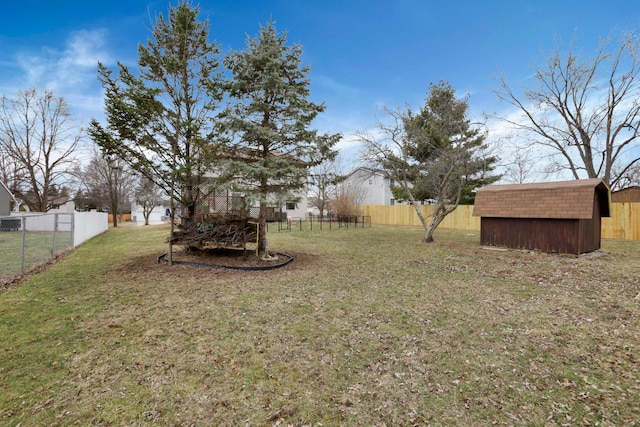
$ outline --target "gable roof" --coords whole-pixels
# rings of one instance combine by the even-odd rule
[[[592,219],[595,201],[599,203],[601,216],[610,216],[610,201],[609,188],[601,178],[588,179],[554,182],[523,184],[491,185],[478,190],[476,194],[473,216],[507,218],[584,219]]]
[[[379,169],[375,169],[368,167],[363,166],[359,166],[352,170],[347,174],[347,177],[354,176],[357,174],[360,174],[368,176],[380,176],[384,178],[388,178],[388,174],[384,171]]]

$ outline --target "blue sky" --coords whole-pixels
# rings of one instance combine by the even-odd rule
[[[497,88],[496,77],[503,74],[515,90],[521,90],[529,83],[536,66],[543,64],[556,39],[567,45],[575,35],[579,49],[587,56],[593,54],[603,36],[616,36],[626,30],[635,30],[640,21],[640,7],[635,0],[527,1],[517,0],[499,1],[341,0],[306,1],[300,0],[203,0],[198,3],[202,16],[211,20],[210,36],[220,44],[224,53],[245,48],[245,36],[258,34],[259,25],[273,18],[279,31],[288,31],[288,42],[302,44],[304,62],[311,66],[312,99],[326,103],[326,112],[314,124],[323,131],[343,133],[341,145],[347,157],[354,157],[353,134],[373,124],[384,107],[422,106],[430,82],[447,81],[462,95],[468,95],[471,114],[478,117],[491,112],[508,113],[493,92]],[[85,126],[91,117],[102,118],[101,88],[96,77],[96,62],[113,65],[116,59],[133,65],[137,58],[137,44],[147,42],[156,13],[167,13],[169,0],[49,1],[4,2],[0,15],[0,93],[10,96],[18,90],[32,87],[50,89],[67,100],[75,117]]]

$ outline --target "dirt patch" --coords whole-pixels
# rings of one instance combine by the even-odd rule
[[[267,270],[282,267],[292,262],[294,258],[288,254],[280,253],[271,254],[268,258],[259,256],[253,251],[247,251],[240,249],[216,248],[207,248],[203,249],[193,248],[188,248],[173,254],[173,261],[179,264],[201,267],[218,268],[224,268],[242,270]],[[167,258],[165,255],[157,259],[161,262],[167,262]]]
[[[126,262],[113,268],[114,274],[126,274],[129,280],[145,280],[144,278],[153,276],[158,280],[183,280],[186,274],[192,280],[209,280],[213,277],[228,278],[238,275],[242,276],[259,274],[282,275],[296,274],[300,270],[314,269],[320,261],[316,255],[302,252],[287,252],[294,260],[283,267],[266,271],[246,271],[222,268],[209,268],[199,263],[219,264],[223,262],[236,263],[235,265],[248,265],[252,262],[259,264],[256,260],[243,261],[242,257],[227,255],[227,257],[209,253],[200,255],[175,253],[174,260],[194,260],[195,264],[177,264],[170,266],[163,262],[158,263],[158,255],[142,255],[131,258]]]

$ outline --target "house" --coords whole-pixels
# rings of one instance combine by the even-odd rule
[[[301,218],[303,219],[306,217],[308,209],[308,197],[306,193],[306,188],[297,192],[288,200],[284,200],[284,203],[280,205],[280,210],[283,214],[286,219],[297,219]],[[274,203],[274,205],[278,205],[280,203]]]
[[[3,216],[6,217],[10,215],[11,209],[11,203],[14,202],[15,206],[18,206],[18,203],[12,194],[4,183],[0,180],[0,231],[12,231],[17,230],[21,227],[21,223],[20,219],[12,218],[2,218]]]
[[[267,205],[267,221],[277,221],[295,218],[306,218],[308,208],[308,198],[306,188],[287,191],[287,195],[276,195],[272,193],[268,196]],[[221,188],[203,200],[202,213],[217,212],[224,212],[225,208],[231,210],[230,203],[234,200],[238,201],[242,199],[244,204],[246,194],[240,191],[232,191]],[[232,161],[249,165],[256,163],[260,163],[263,155],[261,151],[245,147],[241,148],[235,147],[219,151],[218,155],[222,162]],[[307,168],[307,164],[303,161],[288,154],[277,152],[270,153],[276,158],[286,158],[293,165],[300,169]],[[253,218],[258,218],[260,201],[247,198],[245,202],[250,204],[246,213]],[[215,169],[205,174],[206,179],[214,186],[222,171]],[[259,192],[256,183],[245,182],[237,177],[236,181],[241,183],[240,188],[251,188],[254,195]]]
[[[640,203],[640,186],[633,186],[621,190],[615,191],[611,193],[611,203]]]
[[[398,203],[395,199],[391,189],[395,184],[394,180],[388,177],[384,171],[374,169],[365,167],[358,167],[349,173],[342,184],[342,188],[353,195],[355,199],[355,203],[359,205],[384,205],[407,204],[405,203]]]
[[[473,215],[481,217],[480,241],[481,245],[564,253],[577,255],[599,249],[601,244],[601,218],[610,216],[610,194],[608,186],[599,178],[580,180],[527,184],[491,185],[477,191]]]
[[[0,216],[8,216],[11,210],[11,201],[15,202],[15,198],[4,183],[0,180]]]
[[[170,202],[166,201],[156,207],[155,205],[149,215],[149,225],[157,224],[161,224],[170,217],[169,207],[169,203]],[[145,223],[144,212],[143,207],[135,202],[132,202],[131,207],[131,220],[137,223],[137,225],[144,225]]]
[[[244,211],[249,217],[257,219],[259,214],[259,203],[253,203],[249,206],[246,205],[246,200],[244,194],[227,190],[219,190],[203,199],[200,206],[200,213],[204,214],[215,213],[224,213]],[[267,212],[267,221],[283,221],[288,219],[301,218],[305,218],[307,212],[308,200],[304,190],[293,192],[289,199],[282,199],[274,198],[268,201]]]
[[[384,171],[365,167],[358,167],[349,173],[342,184],[342,188],[351,193],[355,198],[355,204],[360,205],[409,205],[409,201],[402,201],[396,200],[391,190],[391,188],[397,185],[396,181],[388,176]],[[434,204],[437,200],[430,199],[417,201],[420,204]],[[413,186],[409,184],[410,189]]]
[[[75,202],[68,196],[50,196],[48,199],[49,210],[47,211],[50,213],[73,213],[75,210]]]

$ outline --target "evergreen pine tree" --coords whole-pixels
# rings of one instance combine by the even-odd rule
[[[310,126],[315,117],[325,109],[324,104],[318,104],[309,100],[309,67],[301,64],[301,46],[287,46],[285,34],[279,34],[273,22],[267,22],[256,38],[248,38],[246,50],[232,53],[223,61],[233,76],[227,88],[231,103],[223,115],[226,128],[234,140],[233,149],[229,151],[224,174],[225,179],[232,180],[233,188],[259,203],[259,254],[268,255],[266,233],[267,207],[269,203],[295,198],[295,192],[306,191],[308,168],[336,155],[332,148],[341,136],[337,134],[321,134]]]

